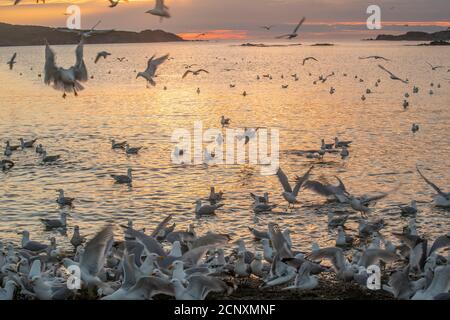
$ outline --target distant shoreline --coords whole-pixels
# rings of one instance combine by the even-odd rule
[[[44,45],[44,39],[47,39],[50,44],[55,45],[69,45],[78,43],[80,40],[80,34],[76,32],[72,32],[65,28],[56,28],[37,26],[31,26],[15,25],[0,23],[0,47],[17,46],[37,46]],[[181,42],[185,40],[175,34],[159,30],[145,30],[140,32],[126,31],[119,31],[113,30],[109,31],[99,30],[101,32],[88,37],[85,42],[88,44],[107,44],[130,43],[147,43],[170,42]]]

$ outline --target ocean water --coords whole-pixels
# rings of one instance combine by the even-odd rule
[[[281,195],[282,190],[276,176],[261,175],[259,166],[250,164],[216,165],[175,165],[171,161],[173,131],[182,128],[193,131],[195,121],[201,121],[204,129],[219,128],[221,114],[232,119],[232,128],[263,127],[279,129],[280,135],[280,164],[291,181],[314,164],[312,179],[325,179],[334,183],[338,175],[351,193],[359,195],[396,190],[375,205],[371,218],[384,218],[388,224],[383,233],[389,239],[392,231],[401,231],[408,221],[401,217],[397,206],[417,199],[419,208],[417,223],[419,232],[433,238],[448,231],[450,212],[432,206],[433,191],[417,174],[414,167],[419,164],[428,178],[444,189],[449,189],[450,159],[450,94],[447,68],[434,71],[425,63],[450,66],[449,47],[421,47],[399,43],[358,42],[337,44],[332,47],[313,47],[309,43],[294,47],[240,47],[236,42],[213,43],[132,44],[122,45],[86,45],[84,51],[89,74],[93,76],[78,95],[62,99],[61,93],[43,84],[44,47],[0,48],[0,61],[6,62],[14,52],[18,52],[17,63],[11,72],[4,62],[0,67],[0,141],[3,147],[6,140],[18,145],[18,138],[38,138],[50,154],[61,154],[62,160],[56,165],[42,165],[33,149],[15,152],[11,158],[16,164],[12,171],[0,174],[0,240],[19,242],[18,230],[30,230],[32,239],[44,241],[55,235],[59,244],[67,246],[74,225],[79,225],[83,235],[90,236],[107,223],[122,224],[132,218],[136,227],[149,230],[170,213],[179,230],[193,223],[200,234],[209,230],[230,234],[234,240],[243,237],[250,247],[254,246],[247,226],[264,229],[270,221],[291,229],[295,249],[308,250],[313,240],[323,246],[334,245],[335,232],[327,229],[328,210],[353,211],[348,207],[335,204],[307,190],[301,191],[297,208],[289,212]],[[58,217],[60,210],[55,201],[59,188],[77,199],[68,221],[68,237],[56,231],[45,231],[38,218]],[[335,136],[353,141],[347,162],[334,155],[327,155],[323,162],[296,155],[294,151],[319,148],[321,139],[331,142]],[[193,201],[208,196],[210,185],[225,192],[224,204],[215,217],[195,218]],[[144,78],[136,79],[135,71],[144,71],[148,57],[168,53],[174,58],[159,67],[156,87],[147,88]],[[254,216],[249,192],[260,193],[269,192],[271,201],[279,205],[273,214]],[[138,156],[127,156],[121,151],[111,150],[110,138],[129,141],[130,145],[145,147]],[[69,66],[75,61],[74,46],[54,46],[58,65]],[[129,166],[134,169],[133,187],[114,184],[109,174],[124,174]],[[209,73],[181,79],[185,63],[208,69]],[[377,67],[378,63],[411,82],[407,85],[391,79]],[[357,232],[358,213],[354,213],[347,226],[350,234]],[[374,53],[389,58],[391,62],[357,59]],[[111,56],[94,64],[95,54],[103,49],[112,52]],[[312,84],[321,74],[325,75],[335,72],[325,83]],[[408,111],[402,108],[405,92],[410,94]],[[320,62],[309,61],[302,67],[302,58],[314,55]],[[415,136],[411,132],[411,123],[418,123],[421,129]],[[273,79],[256,80],[256,75],[271,74]],[[369,87],[373,91],[364,102],[361,97]],[[419,94],[412,94],[413,84],[420,88]],[[290,75],[296,73],[300,80],[295,82]],[[328,94],[331,86],[337,90],[333,95]],[[381,79],[380,87],[375,87],[376,79]],[[434,95],[428,94],[432,82]],[[117,57],[127,57],[122,63]]]

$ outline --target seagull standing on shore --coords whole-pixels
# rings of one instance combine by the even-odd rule
[[[156,59],[153,58],[156,56],[152,56],[148,61],[147,68],[144,72],[139,72],[136,77],[136,80],[138,77],[142,77],[147,80],[147,84],[149,83],[153,86],[157,85],[153,79],[159,66],[169,58],[169,54],[167,54],[163,56]]]
[[[88,73],[83,58],[83,51],[84,41],[82,39],[76,49],[76,64],[68,69],[65,69],[57,66],[55,62],[55,54],[50,47],[46,40],[45,57],[45,75],[44,82],[48,85],[53,84],[54,89],[63,91],[63,98],[66,98],[66,92],[73,92],[76,97],[79,91],[83,90],[84,88],[80,83],[88,80]]]

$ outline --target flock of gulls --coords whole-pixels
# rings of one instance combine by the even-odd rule
[[[335,246],[322,248],[314,242],[308,252],[300,252],[292,245],[290,229],[282,229],[271,221],[263,231],[248,226],[248,230],[263,250],[250,251],[242,239],[232,239],[230,235],[210,232],[199,235],[192,223],[187,230],[178,229],[176,223],[171,223],[172,215],[166,216],[154,230],[136,229],[130,219],[126,225],[106,225],[90,239],[83,237],[79,226],[74,226],[70,240],[73,250],[62,249],[53,237],[48,244],[33,241],[28,230],[21,231],[22,239],[20,246],[0,241],[0,300],[25,299],[51,300],[93,298],[108,300],[149,299],[162,295],[181,300],[203,300],[211,293],[230,295],[250,280],[258,282],[258,291],[273,288],[290,291],[308,291],[319,287],[330,276],[343,283],[352,283],[368,290],[368,280],[373,275],[369,267],[376,266],[382,269],[381,288],[397,299],[450,299],[450,232],[433,239],[417,232],[415,218],[420,212],[414,199],[410,205],[398,207],[398,214],[410,218],[402,233],[394,233],[390,240],[382,233],[386,224],[383,219],[371,220],[372,207],[379,200],[390,194],[356,195],[349,192],[341,179],[337,176],[338,185],[310,179],[315,166],[311,166],[304,174],[290,179],[280,167],[276,173],[288,211],[300,203],[300,192],[308,189],[329,200],[347,205],[350,210],[345,213],[328,211],[328,228],[336,233]],[[76,95],[85,87],[80,83],[88,80],[87,68],[82,56],[85,33],[81,33],[81,40],[76,49],[76,63],[67,69],[57,65],[54,53],[47,42],[45,48],[44,82],[63,92],[63,98],[68,92]],[[45,165],[64,160],[58,155],[48,155],[42,143],[35,146],[37,139],[26,141],[20,137],[20,144],[14,146],[7,140],[3,153],[6,159],[0,161],[4,173],[14,170],[14,163],[8,158],[15,152],[33,147]],[[349,158],[352,141],[343,141],[336,136],[331,144],[323,139],[316,150],[305,150],[300,153],[308,158],[321,159],[327,154],[339,154],[344,160]],[[58,190],[56,201],[62,210],[59,218],[39,219],[45,230],[67,230],[70,209],[77,200],[66,196],[63,190]],[[195,201],[195,217],[212,216],[226,203],[225,195],[211,187],[209,196]],[[280,206],[269,201],[269,191],[261,195],[249,193],[255,215],[268,213]],[[146,71],[138,72],[136,78],[142,77],[153,87],[159,66],[169,59],[169,55],[149,58]],[[450,208],[450,195],[428,179],[417,166],[417,174],[436,192],[434,206]],[[125,142],[111,140],[111,148],[123,150],[128,155],[138,154],[142,147],[131,147]],[[157,0],[155,8],[147,12],[162,17],[171,17],[163,0]],[[111,175],[112,180],[120,184],[133,184],[132,167],[123,175]],[[355,237],[348,235],[346,224],[350,217],[356,217],[359,222]],[[187,65],[182,78],[209,73],[205,68],[191,69],[194,65]],[[410,80],[399,77],[380,64],[379,68],[385,72],[391,80],[409,84]],[[289,39],[295,38],[305,19],[303,17],[292,33],[278,37]],[[313,84],[323,83],[338,74],[334,71],[315,80]],[[111,55],[105,50],[96,55],[95,64]],[[222,127],[230,126],[231,120],[222,115],[220,122]],[[256,130],[245,132],[246,143],[255,136]],[[17,53],[7,63],[11,71],[16,63]],[[305,57],[302,64],[319,61],[314,57]],[[368,56],[361,59],[390,60],[380,56]],[[405,93],[403,107],[407,110],[409,93]],[[372,92],[369,87],[360,99],[364,100]],[[110,7],[118,6],[119,1],[110,0]],[[433,72],[443,67],[429,64]],[[412,130],[415,134],[419,129],[418,124],[413,124]],[[418,94],[419,88],[414,86],[410,94]],[[256,77],[273,79],[271,74]],[[356,81],[365,82],[362,78],[355,75]],[[374,84],[377,88],[381,82],[379,78]],[[336,88],[330,87],[330,94],[334,94]],[[274,26],[263,26],[267,31]],[[184,150],[175,150],[179,156]],[[292,80],[299,81],[296,73]],[[76,280],[81,279],[79,288]],[[281,88],[288,89],[287,83]]]

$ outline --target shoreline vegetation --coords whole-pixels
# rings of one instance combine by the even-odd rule
[[[80,39],[80,35],[77,31],[72,32],[65,28],[57,28],[38,26],[27,26],[6,24],[0,22],[0,47],[13,46],[33,46],[44,45],[44,38],[53,45],[66,45],[77,44]],[[140,32],[110,30],[110,31],[91,35],[86,39],[86,43],[91,44],[129,43],[143,43],[166,42],[171,42],[186,41],[177,35],[161,30],[144,30]]]

